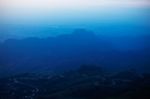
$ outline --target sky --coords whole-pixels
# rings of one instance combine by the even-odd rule
[[[148,0],[0,0],[0,12],[3,14],[0,14],[0,19],[1,23],[8,24],[13,24],[34,25],[48,25],[55,28],[63,27],[64,28],[77,28],[75,27],[95,28],[99,25],[115,24],[128,24],[139,25],[137,24],[147,25],[149,20],[149,16],[148,12],[150,11],[150,1]]]
[[[98,16],[105,17],[108,15],[113,18],[113,17],[117,17],[117,18],[121,17],[122,13],[124,16],[131,17],[133,16],[129,14],[131,14],[131,10],[135,10],[133,14],[141,14],[141,12],[137,13],[137,10],[148,7],[150,7],[150,1],[148,0],[1,0],[1,9],[4,14],[3,13],[3,17],[10,21],[17,22],[17,21],[22,22],[35,22],[54,21],[54,23],[57,23],[57,19],[60,23],[63,20],[67,21],[69,18],[70,20],[77,19],[83,19],[88,20],[91,18],[100,17]]]

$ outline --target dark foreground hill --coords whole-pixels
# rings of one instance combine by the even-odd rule
[[[78,69],[59,74],[60,75],[42,75],[29,73],[23,74],[18,75],[0,79],[0,99],[150,99],[150,74],[139,74],[133,70],[114,73],[105,72],[102,68],[95,66],[83,65]]]
[[[150,55],[149,51],[150,47],[148,46],[149,42],[149,37],[144,38],[144,42],[141,43],[140,40],[143,40],[143,37],[136,39],[131,38],[133,39],[127,37],[119,39],[114,38],[111,40],[107,38],[99,36],[96,36],[93,32],[82,29],[77,29],[71,34],[66,35],[62,35],[55,37],[43,38],[45,39],[36,38],[32,37],[19,40],[20,39],[11,39],[7,40],[3,43],[0,44],[0,70],[1,76],[5,75],[6,74],[12,74],[30,72],[38,72],[55,71],[60,72],[60,71],[73,69],[82,64],[96,64],[110,70],[117,70],[131,68],[135,68],[140,70],[141,71],[149,71],[150,69],[149,65]],[[130,47],[122,49],[116,48],[122,46],[126,46],[130,45]],[[120,44],[118,45],[114,44],[111,42],[116,42]],[[128,43],[124,42],[127,41]],[[131,45],[129,44],[134,43]],[[137,42],[135,43],[132,42]]]

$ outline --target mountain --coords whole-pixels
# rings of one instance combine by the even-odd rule
[[[125,50],[119,50],[113,45],[112,40],[109,40],[104,37],[102,37],[95,35],[92,31],[88,31],[84,29],[76,29],[72,34],[60,35],[60,36],[44,38],[42,40],[41,38],[33,37],[22,39],[9,39],[4,42],[0,44],[0,51],[1,57],[0,55],[1,74],[4,73],[12,73],[33,72],[55,71],[59,72],[64,70],[68,70],[76,68],[82,64],[93,64],[98,65],[105,68],[113,71],[114,70],[133,68],[138,68],[139,70],[147,68],[149,69],[148,64],[150,63],[149,62],[145,60],[149,60],[149,55],[145,56],[145,51],[144,47],[139,49]],[[127,39],[129,38],[125,38],[123,39]],[[146,61],[146,66],[145,64]]]

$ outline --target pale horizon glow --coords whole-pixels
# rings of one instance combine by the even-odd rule
[[[117,10],[121,10],[123,11],[127,9],[131,9],[142,8],[150,7],[150,4],[148,0],[1,0],[0,3],[0,5],[4,13],[3,17],[4,17],[8,20],[29,20],[30,18],[30,21],[39,20],[44,16],[44,19],[47,15],[47,17],[51,17],[53,21],[54,16],[56,19],[60,16],[66,17],[65,16],[64,14],[66,14],[67,18],[66,19],[69,17],[73,17],[70,15],[78,16],[82,17],[82,13],[92,15],[94,12],[94,15],[98,15],[101,12],[106,12],[107,14],[107,11],[115,13],[118,12],[116,13],[120,12]]]
[[[54,9],[65,8],[72,8],[76,7],[76,8],[80,7],[78,8],[91,7],[89,6],[94,7],[94,6],[105,7],[137,7],[150,6],[150,4],[148,0],[10,0],[12,1],[8,0],[2,0],[4,1],[0,1],[4,4],[4,7],[11,8],[11,7],[14,8],[26,8],[24,9],[39,8],[49,9],[54,8]]]

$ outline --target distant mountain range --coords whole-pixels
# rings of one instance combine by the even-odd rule
[[[80,28],[79,26],[61,26],[45,25],[41,25],[21,24],[6,24],[4,25],[0,25],[0,41],[3,41],[9,39],[22,39],[30,37],[46,38],[50,36],[54,36],[53,37],[60,35],[67,34],[71,34],[73,29]],[[123,36],[137,36],[150,35],[150,26],[147,24],[143,25],[133,24],[128,24],[115,23],[111,24],[99,24],[92,26],[86,26],[81,28],[89,29],[95,32],[96,35],[100,35],[108,36],[112,37],[112,36],[116,37]]]
[[[149,44],[150,40],[149,37],[133,38],[123,37],[120,39],[112,38],[110,39],[106,37],[101,36],[96,36],[92,31],[88,31],[84,29],[77,29],[71,34],[66,34],[54,37],[50,37],[41,39],[42,38],[33,37],[22,39],[9,39],[2,43],[0,43],[0,73],[7,74],[27,72],[34,72],[53,71],[57,71],[57,72],[65,70],[73,69],[83,64],[92,64],[100,66],[113,71],[115,70],[128,69],[135,68],[140,70],[141,71],[149,71],[150,69],[150,54],[149,50],[150,48]]]

